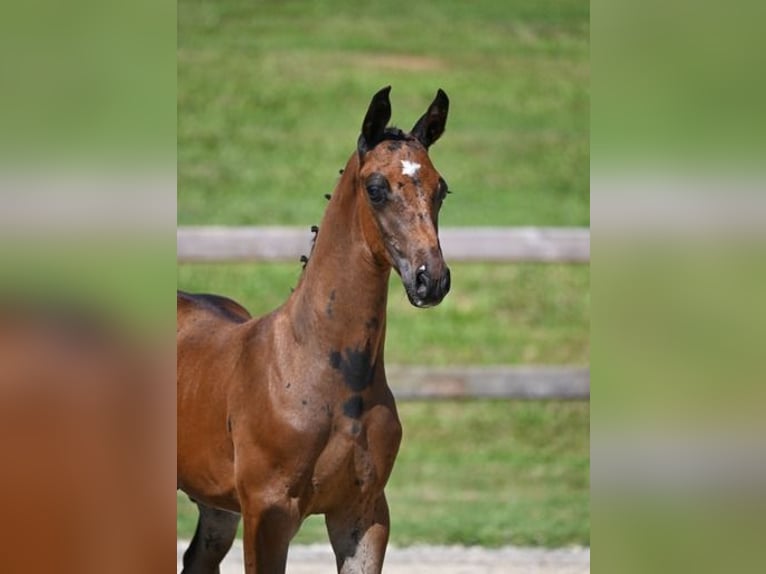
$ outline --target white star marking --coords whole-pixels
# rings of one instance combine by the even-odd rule
[[[421,166],[420,164],[406,160],[401,160],[402,168],[402,174],[412,177],[416,175]]]

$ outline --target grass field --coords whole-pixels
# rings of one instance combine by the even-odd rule
[[[278,3],[243,0],[178,1],[178,224],[315,224],[324,206],[322,195],[332,190],[338,171],[353,150],[371,95],[384,85],[392,84],[393,123],[409,130],[441,86],[452,98],[446,136],[432,149],[433,160],[455,192],[443,211],[442,225],[587,225],[589,221],[589,3],[585,0],[441,2],[394,1],[378,4],[297,1]]]
[[[178,7],[178,225],[207,224],[309,225],[318,223],[338,173],[353,150],[370,96],[383,85],[392,84],[393,123],[408,130],[441,86],[452,100],[447,131],[430,154],[453,191],[441,212],[440,225],[589,225],[589,4],[582,0],[404,2],[400,0],[377,4],[296,1],[279,3],[238,0],[180,0]],[[394,543],[434,542],[495,545],[509,543],[553,546],[589,542],[588,451],[589,407],[586,403],[470,401],[400,404],[405,437],[389,488]],[[453,265],[453,290],[441,306],[425,312],[409,307],[397,276],[392,276],[386,356],[387,362],[444,365],[460,363],[589,364],[590,293],[588,265]],[[238,299],[257,315],[285,300],[301,270],[298,264],[179,266],[178,283],[182,289],[223,293]],[[195,514],[184,496],[179,494],[178,535],[191,536]],[[326,540],[322,520],[308,519],[297,540]]]

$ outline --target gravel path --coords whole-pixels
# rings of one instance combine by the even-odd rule
[[[404,548],[388,547],[384,569],[385,574],[585,574],[590,572],[590,552],[588,548],[543,549],[533,548],[506,547],[497,549],[488,549],[477,547],[440,546],[415,546]],[[334,558],[329,545],[317,544],[302,546],[291,546],[289,556],[287,574],[332,574],[336,572]],[[222,565],[221,574],[244,574],[241,541],[237,541]],[[179,573],[182,553],[187,546],[188,541],[179,541],[177,549]]]

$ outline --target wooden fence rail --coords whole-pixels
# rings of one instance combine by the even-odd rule
[[[588,400],[590,395],[590,373],[588,367],[507,365],[487,366],[447,366],[443,367],[390,365],[386,367],[387,378],[395,397],[403,399],[497,398],[531,400]]]
[[[480,227],[476,228],[443,228],[439,233],[444,254],[448,261],[481,262],[541,262],[588,263],[590,256],[590,234],[587,228]],[[312,235],[308,228],[280,227],[207,227],[182,227],[177,229],[177,257],[179,262],[291,261],[309,253]]]

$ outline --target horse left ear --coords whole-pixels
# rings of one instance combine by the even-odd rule
[[[427,149],[440,138],[445,129],[449,107],[449,99],[446,94],[442,89],[438,89],[436,96],[426,112],[416,123],[411,132],[423,145]]]

